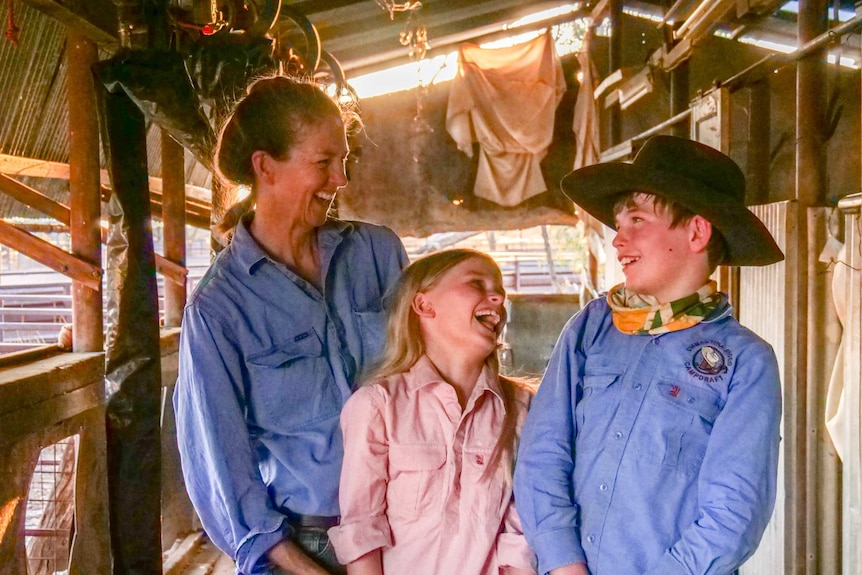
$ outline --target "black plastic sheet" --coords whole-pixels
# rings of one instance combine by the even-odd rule
[[[122,92],[133,102],[147,120],[156,124],[168,132],[175,140],[193,153],[197,160],[210,168],[215,139],[213,129],[188,75],[182,57],[175,52],[151,50],[142,51],[122,50],[110,60],[98,63],[98,78],[110,93],[116,94]]]
[[[244,95],[246,86],[256,77],[272,73],[277,70],[277,64],[272,55],[272,40],[265,38],[257,38],[246,35],[222,35],[198,42],[191,49],[185,60],[187,75],[199,99],[208,103],[219,113],[230,108],[235,101]]]
[[[161,377],[158,305],[147,168],[145,117],[137,104],[116,81],[114,61],[95,66],[96,75],[105,88],[98,91],[100,99],[100,120],[113,193],[109,203],[106,276],[107,288],[106,383],[107,443],[109,510],[115,574],[148,575],[161,572],[160,511],[161,507],[160,470],[160,445]]]

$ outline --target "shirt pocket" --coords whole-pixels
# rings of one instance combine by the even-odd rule
[[[459,488],[461,492],[461,506],[473,514],[478,516],[496,519],[502,516],[501,512],[505,488],[505,472],[500,468],[493,472],[489,478],[483,478],[494,454],[494,447],[489,447],[472,446],[464,448],[462,456],[462,471]]]
[[[393,517],[416,518],[425,513],[439,508],[443,497],[444,479],[443,468],[447,459],[446,445],[424,444],[389,444],[389,480],[387,490],[387,513]]]
[[[640,457],[667,468],[697,470],[702,463],[714,423],[722,408],[721,398],[717,392],[690,384],[659,382],[652,387],[644,404],[644,409],[638,420],[644,422],[636,433]]]
[[[583,395],[576,405],[575,414],[577,426],[577,443],[578,449],[587,452],[598,448],[607,437],[609,428],[616,412],[619,389],[620,373],[586,373],[582,379]]]
[[[294,337],[292,341],[285,342],[249,356],[247,362],[250,378],[248,393],[250,399],[247,408],[247,416],[264,430],[286,433],[308,426],[318,421],[337,416],[341,408],[340,396],[320,338],[312,329]]]

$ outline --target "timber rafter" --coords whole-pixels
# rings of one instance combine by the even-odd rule
[[[23,0],[28,4],[60,22],[99,45],[115,45],[119,43],[117,8],[111,0]]]
[[[102,269],[35,236],[31,233],[8,222],[0,220],[0,242],[73,279],[81,282],[93,289],[98,289],[101,281]],[[72,214],[69,208],[14,179],[0,173],[0,191],[21,202],[61,222],[67,229],[70,224]],[[187,268],[160,255],[155,253],[156,271],[176,283],[184,284],[188,272]],[[153,201],[153,205],[159,207],[153,213],[161,213],[161,194],[158,194],[159,202]],[[202,218],[199,208],[190,219],[197,221]],[[101,242],[105,243],[105,234],[103,233]],[[110,191],[103,188],[103,192],[109,195]]]

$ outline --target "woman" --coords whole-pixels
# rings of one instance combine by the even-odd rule
[[[490,256],[472,250],[458,249],[439,252],[421,259],[406,268],[393,295],[387,333],[386,350],[370,384],[363,387],[346,403],[341,419],[345,448],[340,497],[343,522],[329,531],[339,558],[347,564],[348,575],[535,575],[535,558],[523,536],[512,496],[512,474],[515,445],[532,394],[528,389],[498,374],[497,347],[506,316],[501,270]]]
[[[230,245],[219,255],[194,292],[184,314],[175,402],[179,443],[187,489],[210,539],[237,562],[239,574],[277,573],[310,574],[341,573],[325,533],[338,521],[338,482],[343,452],[338,414],[354,388],[354,377],[382,349],[384,324],[380,301],[407,261],[398,236],[384,227],[334,220],[327,215],[337,191],[347,184],[344,163],[348,153],[343,115],[339,105],[315,85],[283,76],[255,81],[223,127],[214,162],[222,179],[250,188],[250,194],[228,212],[221,230],[235,228]]]

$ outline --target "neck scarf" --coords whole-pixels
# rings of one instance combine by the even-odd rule
[[[607,294],[607,301],[612,310],[614,324],[621,333],[633,335],[654,335],[686,329],[695,326],[716,309],[721,301],[721,295],[717,290],[716,281],[710,281],[693,294],[662,305],[656,298],[637,294],[625,288],[624,284],[615,285]]]

